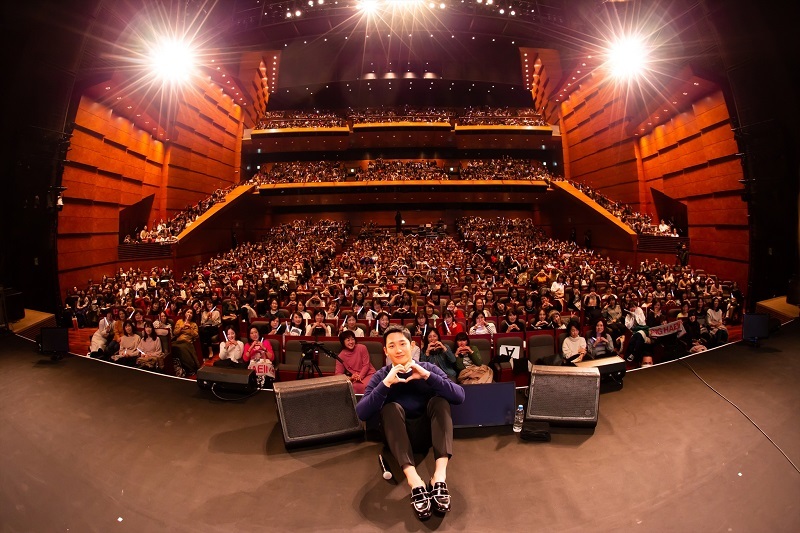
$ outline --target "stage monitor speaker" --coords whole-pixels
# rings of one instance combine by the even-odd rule
[[[611,356],[592,360],[587,360],[576,363],[576,366],[582,368],[597,368],[600,373],[600,393],[621,390],[623,385],[623,379],[627,369],[627,365],[625,360],[618,356]]]
[[[13,323],[23,319],[25,316],[25,312],[22,292],[16,290],[12,288],[2,288],[0,285],[0,324]]]
[[[196,377],[198,386],[202,389],[208,390],[212,389],[246,393],[253,392],[256,388],[256,372],[252,369],[234,368],[207,366],[203,366],[197,372]]]
[[[273,383],[279,419],[282,428],[284,441],[286,448],[315,444],[363,436],[363,427],[355,412],[356,401],[351,382],[345,375],[330,376]]]
[[[61,354],[69,352],[69,329],[57,327],[43,327],[40,329],[39,342],[39,351],[42,353],[57,353]]]
[[[585,368],[576,367],[534,365],[532,370],[526,415],[526,420],[547,422],[555,426],[596,427],[598,418],[599,404],[600,372],[596,367]]]
[[[747,313],[743,315],[742,338],[747,341],[758,341],[756,340],[769,337],[770,329],[769,325],[770,319],[770,315],[765,313]]]

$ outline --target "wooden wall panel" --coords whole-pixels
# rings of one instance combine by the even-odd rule
[[[564,150],[569,179],[589,185],[610,198],[656,217],[650,187],[687,204],[692,254],[691,265],[720,273],[746,286],[749,235],[747,221],[747,206],[741,199],[742,166],[736,154],[738,150],[731,128],[727,105],[721,92],[712,93],[698,99],[691,108],[676,114],[639,138],[627,136],[626,131],[629,126],[622,110],[623,106],[611,89],[596,82],[594,86],[574,92],[561,107]]]
[[[76,124],[62,182],[65,187],[65,206],[59,217],[59,273],[62,283],[74,279],[85,280],[87,274],[98,271],[98,265],[105,265],[104,272],[114,271],[117,258],[117,247],[119,240],[119,211],[151,195],[155,196],[149,219],[169,218],[188,205],[193,205],[216,190],[238,182],[241,152],[241,111],[232,101],[208,84],[193,92],[186,93],[176,109],[174,123],[159,125],[167,131],[168,144],[159,141],[127,119],[116,114],[109,108],[87,97],[81,99],[75,119]]]
[[[643,137],[640,142],[643,174],[642,179],[646,184],[687,205],[692,266],[736,280],[742,286],[746,285],[749,250],[749,232],[746,203],[741,198],[742,187],[739,181],[743,176],[741,162],[736,155],[738,148],[732,132],[726,103],[720,91],[698,99],[691,108],[654,129],[652,133]]]

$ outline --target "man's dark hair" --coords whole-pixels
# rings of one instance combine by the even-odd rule
[[[396,324],[392,324],[386,328],[383,334],[383,344],[385,349],[388,335],[395,333],[402,333],[406,337],[409,342],[413,341],[409,330],[401,325]]]

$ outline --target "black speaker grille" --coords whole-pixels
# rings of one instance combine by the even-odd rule
[[[327,377],[276,384],[275,390],[279,414],[283,430],[285,443],[289,445],[332,440],[339,437],[346,437],[361,433],[361,424],[355,412],[355,399],[349,382],[342,376]]]
[[[283,397],[282,402],[287,433],[290,438],[296,438],[311,435],[325,436],[338,433],[343,430],[348,430],[359,423],[355,414],[349,392],[346,388],[340,387],[336,389],[316,389],[308,391],[295,397]]]
[[[532,420],[547,421],[554,424],[569,425],[596,425],[598,412],[599,372],[595,369],[574,369],[580,372],[558,373],[553,371],[540,373],[534,370],[531,380],[526,418]],[[585,370],[592,370],[594,373],[585,373]]]

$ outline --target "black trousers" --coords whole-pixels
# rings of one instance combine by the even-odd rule
[[[219,326],[203,326],[199,328],[199,334],[202,350],[203,348],[203,357],[206,357],[209,350],[213,350],[214,342],[214,337],[219,334]]]
[[[415,465],[414,452],[425,453],[432,445],[435,459],[442,457],[451,457],[453,450],[453,426],[449,402],[442,397],[434,396],[428,401],[426,414],[418,418],[407,418],[405,411],[400,404],[393,402],[385,404],[381,410],[381,418],[385,440],[392,454],[402,467],[408,464]]]

